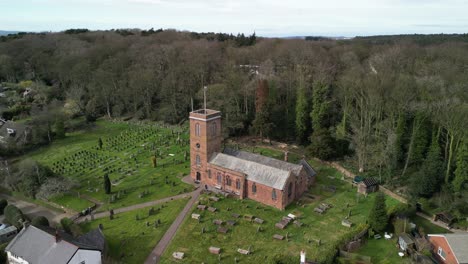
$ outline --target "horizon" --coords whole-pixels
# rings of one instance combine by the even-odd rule
[[[0,8],[5,11],[0,18],[0,23],[4,31],[37,32],[58,32],[73,28],[86,28],[90,30],[141,29],[160,28],[194,32],[218,32],[236,34],[240,33],[249,34],[255,33],[262,37],[284,37],[307,36],[343,37],[414,34],[461,34],[466,32],[468,21],[464,11],[468,9],[468,4],[460,0],[441,1],[435,0],[414,0],[410,1],[396,0],[383,0],[376,3],[370,0],[360,0],[351,2],[340,0],[332,0],[326,3],[296,0],[289,3],[262,0],[220,1],[211,0],[194,2],[186,0],[118,0],[114,1],[106,0],[93,1],[89,0],[73,0],[65,2],[57,0],[19,0],[13,3],[0,3]]]

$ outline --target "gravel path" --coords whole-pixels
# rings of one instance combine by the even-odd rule
[[[145,264],[151,264],[158,263],[160,260],[161,255],[162,255],[169,244],[172,240],[178,229],[182,223],[186,216],[190,211],[193,205],[198,198],[203,188],[198,188],[197,190],[191,193],[192,197],[191,198],[184,208],[180,213],[172,224],[161,239],[145,261]]]

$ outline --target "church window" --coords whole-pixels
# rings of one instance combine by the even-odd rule
[[[241,188],[241,184],[239,179],[237,179],[236,182],[236,188],[239,189]]]
[[[200,125],[201,124],[197,123],[195,125],[195,134],[196,136],[200,136]]]
[[[211,170],[208,170],[208,178],[212,179],[210,178],[212,178],[211,175]]]
[[[229,186],[231,186],[232,182],[231,178],[228,176],[226,176],[226,184]]]
[[[217,175],[217,183],[220,185],[222,182],[222,176],[220,172],[218,172]]]
[[[291,197],[292,193],[292,189],[293,185],[292,187],[292,182],[290,182],[288,188],[288,197]]]
[[[272,191],[272,200],[276,200],[277,198],[276,190],[274,188]]]
[[[257,188],[255,183],[253,183],[252,188],[252,193],[256,193],[257,192]]]
[[[196,165],[199,166],[201,165],[201,160],[199,155],[196,155]]]

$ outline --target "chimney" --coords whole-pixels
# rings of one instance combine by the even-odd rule
[[[305,264],[306,262],[306,254],[305,250],[301,250],[300,255],[300,264]]]
[[[55,241],[56,243],[60,242],[61,239],[60,236],[58,229],[56,229],[55,232]]]
[[[285,151],[284,154],[284,161],[287,162],[288,162],[288,151]]]

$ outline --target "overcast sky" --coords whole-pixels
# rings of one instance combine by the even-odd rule
[[[0,30],[37,31],[59,31],[71,28],[106,29],[119,28],[169,28],[202,32],[250,33],[255,32],[262,36],[289,36],[308,35],[343,36],[418,33],[468,33],[468,0],[307,0],[207,0],[203,1],[189,0],[0,0]]]

